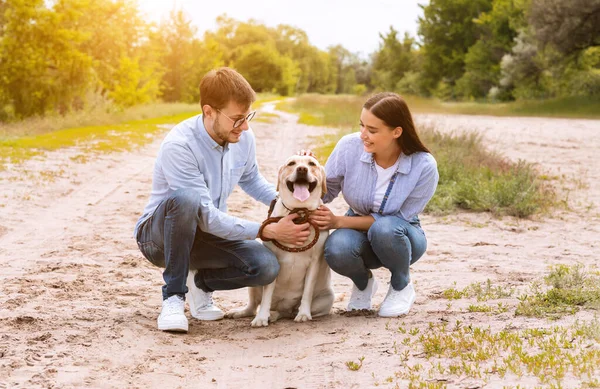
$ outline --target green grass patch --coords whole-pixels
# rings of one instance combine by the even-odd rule
[[[570,387],[576,381],[579,387],[595,384],[600,370],[600,346],[599,341],[600,323],[595,319],[588,322],[578,322],[570,326],[558,326],[517,330],[512,329],[494,330],[490,328],[480,327],[458,321],[453,325],[446,323],[429,323],[429,329],[418,332],[409,332],[401,326],[396,329],[391,326],[387,329],[393,332],[394,343],[391,349],[399,358],[401,369],[393,376],[402,387],[412,387],[416,388],[429,387],[429,383],[442,384],[438,387],[446,387],[445,382],[459,382],[467,378],[491,382],[517,382],[528,379],[534,378],[544,387],[561,388],[565,383]]]
[[[543,212],[559,204],[556,194],[549,179],[533,165],[524,161],[511,162],[502,156],[487,149],[483,144],[481,136],[476,133],[444,133],[433,127],[423,127],[418,129],[420,137],[431,150],[438,163],[440,179],[436,193],[426,208],[426,212],[438,214],[446,214],[458,209],[465,209],[479,212],[488,211],[494,214],[524,217]],[[332,96],[304,95],[293,101],[281,101],[276,108],[286,111],[300,113],[299,121],[304,124],[336,127],[340,129],[340,134],[324,138],[315,152],[324,163],[340,137],[347,133],[358,131],[359,116],[364,99],[353,96]]]
[[[582,264],[568,266],[564,265],[559,265],[552,268],[550,274],[544,278],[544,285],[536,281],[531,287],[529,293],[519,298],[520,302],[516,310],[517,315],[544,317],[556,319],[566,314],[573,314],[582,308],[595,309],[600,309],[600,278],[598,274],[586,271]]]
[[[177,123],[189,117],[190,113],[151,119],[134,121],[116,125],[96,126],[73,128],[37,135],[0,140],[0,170],[8,162],[17,164],[37,155],[67,147],[80,147],[83,153],[96,152],[104,153],[128,150],[153,140],[156,133],[164,130],[163,125]],[[85,161],[85,156],[77,156],[76,160]]]
[[[267,123],[271,123],[275,122],[278,117],[279,119],[279,115],[269,112],[258,112],[253,120],[253,122]]]
[[[461,290],[457,289],[454,287],[447,289],[442,292],[442,297],[450,300],[454,300],[466,298],[476,298],[478,302],[486,301],[496,299],[500,299],[510,297],[514,292],[514,288],[508,288],[503,285],[494,286],[491,280],[488,278],[486,282],[478,283],[473,283]]]

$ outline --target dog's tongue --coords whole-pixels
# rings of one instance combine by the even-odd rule
[[[294,188],[293,197],[298,200],[302,202],[309,198],[310,194],[308,189],[308,185],[304,185],[294,184]]]

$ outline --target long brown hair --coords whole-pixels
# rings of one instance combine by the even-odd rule
[[[375,94],[364,103],[363,108],[368,110],[387,125],[392,128],[401,127],[403,131],[401,135],[397,140],[401,148],[402,153],[409,155],[420,151],[430,153],[429,149],[423,144],[419,138],[415,128],[411,113],[405,101],[400,95],[390,92],[383,92]]]

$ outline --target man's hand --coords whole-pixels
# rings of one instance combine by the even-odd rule
[[[304,245],[310,234],[310,225],[308,222],[301,224],[294,224],[293,219],[299,217],[298,213],[294,213],[284,217],[276,223],[270,224],[264,227],[263,234],[265,238],[277,240],[280,243],[300,246]]]
[[[307,149],[303,149],[299,151],[298,150],[297,155],[304,156],[309,156],[315,158],[316,158],[316,155],[311,151],[313,150]]]
[[[338,216],[334,215],[328,207],[323,205],[309,215],[309,219],[319,226],[320,229],[325,230],[334,229],[339,228],[338,223],[339,219]]]

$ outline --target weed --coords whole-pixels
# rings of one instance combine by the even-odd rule
[[[519,304],[516,310],[516,315],[547,317],[555,319],[567,314],[575,313],[581,307],[600,309],[600,277],[592,273],[588,273],[581,264],[571,266],[561,265],[552,267],[549,275],[544,278],[546,289],[539,282],[533,283],[528,293],[519,297]]]
[[[353,361],[348,361],[345,363],[349,370],[356,371],[360,370],[363,364],[365,357],[363,356],[358,359],[359,362],[357,363]]]

